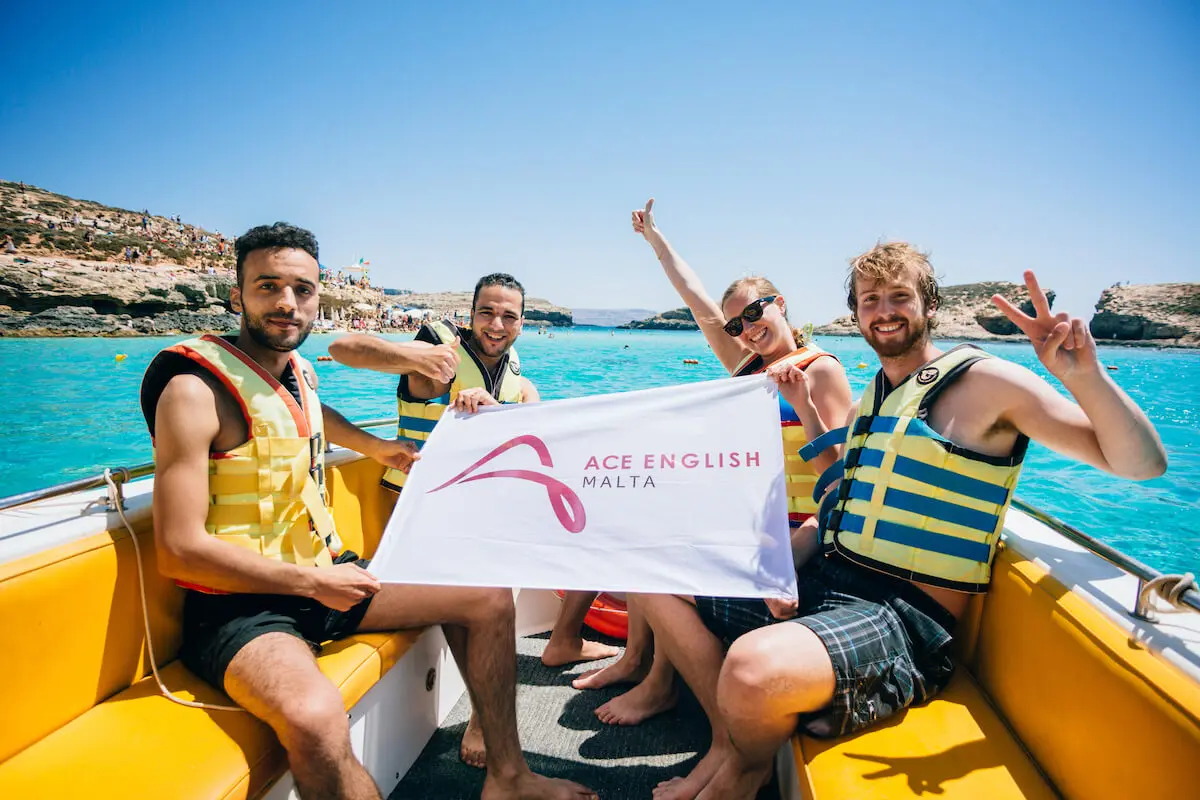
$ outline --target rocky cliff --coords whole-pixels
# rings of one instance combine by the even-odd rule
[[[389,303],[402,305],[406,308],[432,309],[438,316],[464,318],[469,315],[473,298],[473,292],[462,292],[413,293],[405,294],[389,294],[387,299]],[[542,298],[526,296],[525,320],[536,324],[543,323],[558,327],[566,327],[574,325],[571,309],[557,306]]]
[[[652,317],[638,321],[633,321],[617,327],[624,329],[680,330],[698,330],[698,326],[689,308],[684,307],[663,312]]]
[[[1140,342],[1168,345],[1200,347],[1200,283],[1167,283],[1163,284],[1115,286],[1104,291],[1095,307],[1096,312],[1090,323],[1091,334],[1099,341]]]
[[[941,301],[937,315],[938,325],[935,336],[946,339],[989,340],[1024,340],[1024,336],[991,302],[992,294],[999,294],[1032,315],[1034,309],[1025,285],[1006,282],[980,282],[940,287]],[[814,330],[817,335],[859,335],[858,327],[848,314]],[[1046,291],[1052,307],[1055,295],[1053,291]]]
[[[0,256],[0,335],[124,335],[229,331],[236,328],[239,320],[228,309],[229,290],[233,284],[232,273],[224,270],[216,274],[145,267],[123,269],[114,264],[90,264],[73,260],[41,257],[21,258]]]
[[[108,206],[10,182],[0,181],[0,328],[0,336],[115,335],[221,332],[236,329],[239,320],[228,307],[229,291],[234,283],[233,240],[181,219]],[[430,308],[449,316],[455,311],[470,312],[471,292],[384,296],[383,289],[323,284],[320,299],[322,316],[337,327],[361,318],[373,329],[381,320],[383,306],[395,304]],[[526,320],[558,326],[572,326],[571,311],[538,298],[527,298]]]
[[[233,270],[223,269],[203,272],[171,264],[132,266],[41,256],[0,256],[0,336],[50,336],[125,335],[221,332],[236,330],[239,318],[230,312],[228,300],[235,278]],[[381,291],[356,287],[322,288],[320,306],[326,318],[370,315],[383,299]]]

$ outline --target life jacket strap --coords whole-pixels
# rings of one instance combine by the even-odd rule
[[[874,538],[927,551],[987,564],[990,560],[992,547],[987,543],[971,541],[957,537],[925,530],[885,520],[877,520],[874,531]],[[837,531],[861,535],[866,527],[866,520],[863,516],[849,513],[841,513],[837,523]]]
[[[844,460],[840,459],[835,462],[821,474],[816,483],[813,490],[812,499],[817,502],[820,502],[822,497],[831,485],[837,480],[843,477],[845,473],[845,465]]]
[[[827,448],[844,442],[849,426],[845,426],[840,428],[828,431],[811,441],[799,450],[800,457],[806,462],[811,461]]]

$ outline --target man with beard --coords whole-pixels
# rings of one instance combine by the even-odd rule
[[[243,315],[238,335],[204,336],[167,348],[154,359],[143,382],[141,402],[155,445],[156,481],[153,506],[159,569],[186,589],[180,658],[187,667],[273,728],[285,750],[300,794],[307,798],[380,798],[380,792],[352,751],[347,717],[339,690],[320,672],[314,654],[323,642],[363,632],[443,625],[476,704],[493,766],[484,782],[483,798],[579,798],[595,796],[578,785],[533,775],[521,754],[515,719],[515,614],[509,590],[381,585],[355,553],[341,549],[323,485],[325,439],[366,454],[389,467],[406,470],[417,456],[411,443],[379,439],[356,428],[317,398],[317,380],[310,364],[295,352],[310,332],[318,310],[318,248],[311,232],[283,223],[250,229],[236,244],[237,285],[231,290],[231,305]]]
[[[471,414],[483,406],[540,400],[534,384],[521,373],[520,361],[514,345],[522,330],[525,306],[525,289],[512,275],[494,272],[479,279],[474,289],[469,330],[461,330],[446,319],[422,325],[412,342],[394,342],[368,335],[345,336],[330,344],[329,353],[336,361],[350,366],[400,375],[397,389],[400,440],[423,444],[447,408]],[[548,667],[610,657],[618,654],[619,649],[581,638],[581,625],[596,596],[594,592],[565,592],[560,613],[541,659]],[[472,715],[461,744],[460,755],[464,762],[482,768],[486,762],[486,754],[476,715]],[[393,469],[384,474],[382,485],[397,492],[402,491],[406,477],[403,471]]]
[[[1085,323],[1064,313],[1053,314],[1032,272],[1024,273],[1035,313],[1032,318],[998,295],[992,301],[1028,336],[1041,363],[1070,391],[1072,402],[1031,371],[966,344],[942,353],[930,340],[938,299],[937,280],[926,256],[906,243],[885,243],[852,260],[847,280],[848,304],[863,335],[879,356],[883,367],[849,415],[847,429],[817,431],[801,454],[810,459],[829,447],[844,447],[843,460],[818,482],[817,494],[830,487],[820,506],[820,536],[795,545],[799,596],[798,614],[786,623],[773,618],[760,601],[697,597],[695,606],[669,596],[644,606],[660,643],[707,709],[717,709],[723,736],[689,776],[659,786],[655,798],[753,798],[768,776],[778,748],[799,728],[813,736],[832,737],[850,734],[937,694],[952,677],[952,633],[972,593],[984,593],[1004,518],[1029,440],[1122,477],[1141,481],[1163,474],[1167,460],[1160,438],[1143,412],[1109,378]],[[716,681],[701,680],[722,657],[723,646],[729,646]]]

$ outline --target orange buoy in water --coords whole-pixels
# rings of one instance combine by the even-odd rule
[[[857,368],[861,369],[869,367],[867,366],[869,365],[865,362],[860,362],[857,364]]]
[[[333,357],[326,355],[322,356],[318,356],[316,361],[322,362],[333,361]]]
[[[128,354],[121,353],[115,354],[115,361],[120,362],[126,360]]]
[[[683,359],[683,363],[686,364],[698,364],[698,359]]]
[[[628,634],[628,612],[626,603],[623,595],[602,592],[597,595],[584,619],[585,624],[597,632],[618,639],[626,639]],[[554,590],[554,594],[561,600],[565,594],[562,590]]]

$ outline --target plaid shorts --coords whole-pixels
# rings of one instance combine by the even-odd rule
[[[928,701],[948,683],[953,671],[951,655],[955,617],[913,584],[860,567],[834,555],[828,558],[817,555],[798,570],[799,616],[785,621],[805,625],[819,637],[829,653],[836,679],[833,701],[825,710],[801,716],[800,727],[816,737],[835,737],[855,732],[912,705]],[[779,621],[772,616],[762,600],[696,597],[696,607],[707,627],[728,646],[741,635]]]

